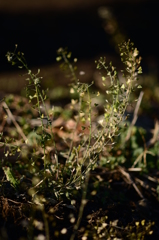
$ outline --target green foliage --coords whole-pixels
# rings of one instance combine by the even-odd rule
[[[52,124],[53,118],[55,114],[55,110],[48,110],[45,103],[46,98],[46,92],[42,90],[40,85],[41,77],[39,77],[40,69],[35,75],[28,67],[23,53],[19,52],[16,53],[16,47],[14,53],[8,52],[6,56],[8,60],[13,65],[17,63],[20,68],[26,68],[28,77],[26,80],[28,83],[26,89],[26,94],[32,106],[36,111],[41,124],[31,132],[30,132],[25,140],[26,145],[32,146],[35,153],[40,146],[43,150],[41,159],[43,159],[44,165],[43,173],[45,179],[46,171],[50,172],[51,177],[47,177],[47,183],[50,187],[54,186],[54,193],[58,199],[64,191],[67,194],[70,189],[79,189],[88,173],[95,168],[97,163],[102,160],[103,153],[115,144],[114,139],[120,132],[121,122],[124,121],[124,115],[129,103],[130,95],[138,86],[137,81],[137,76],[141,71],[140,63],[141,59],[138,55],[138,50],[134,48],[132,43],[129,41],[119,45],[119,48],[121,59],[125,66],[123,73],[125,80],[124,82],[120,82],[116,68],[110,63],[107,67],[106,58],[101,58],[96,62],[98,70],[103,71],[101,79],[102,78],[103,85],[106,89],[106,103],[103,107],[104,112],[103,115],[98,123],[93,123],[94,112],[98,105],[96,102],[95,96],[97,100],[100,94],[98,91],[93,97],[90,91],[93,81],[91,84],[81,83],[77,77],[75,72],[76,68],[71,62],[71,53],[61,48],[57,52],[58,56],[57,61],[64,60],[60,67],[67,72],[67,76],[71,79],[70,92],[74,97],[76,94],[76,99],[71,99],[71,109],[76,113],[72,116],[76,122],[74,129],[72,131],[72,136],[68,144],[68,148],[64,154],[57,152],[55,138],[53,133]],[[47,153],[47,146],[51,146],[53,143],[55,151],[55,164],[50,164],[49,156]],[[75,137],[77,129],[81,124],[82,133],[80,137],[78,135],[78,141],[75,142]],[[58,158],[61,155],[65,158],[65,162],[64,166],[60,165]],[[116,157],[112,156],[109,160],[112,166],[116,166]],[[124,157],[118,157],[118,162],[124,162]],[[37,161],[35,157],[33,152],[32,159],[33,163]],[[58,176],[54,182],[53,180],[56,175]],[[74,63],[76,63],[77,59],[73,59]]]
[[[70,70],[71,74],[71,80],[73,81],[71,91],[79,94],[78,98],[79,108],[78,107],[77,125],[80,120],[80,116],[82,116],[82,120],[88,124],[89,132],[88,140],[86,137],[85,141],[81,141],[80,145],[75,149],[82,149],[77,151],[76,150],[77,159],[80,152],[82,155],[82,164],[86,167],[82,175],[84,175],[89,171],[95,166],[99,159],[99,154],[102,154],[106,149],[108,145],[112,145],[116,142],[112,139],[119,134],[120,124],[124,119],[124,115],[126,110],[129,103],[130,95],[135,88],[140,86],[137,85],[137,77],[138,73],[141,73],[141,69],[140,64],[141,60],[140,56],[138,59],[138,50],[134,48],[132,43],[129,41],[118,46],[119,47],[121,59],[125,65],[125,74],[123,70],[123,75],[125,78],[125,82],[121,84],[115,67],[110,63],[107,67],[105,58],[100,58],[97,62],[96,60],[97,67],[100,71],[104,69],[104,73],[102,75],[102,79],[104,87],[106,87],[106,103],[104,106],[104,113],[102,119],[100,119],[99,125],[92,129],[93,122],[92,121],[92,108],[99,106],[95,102],[93,106],[92,101],[89,90],[92,85],[84,84],[80,83],[75,74],[73,65],[69,61],[71,55],[67,53],[67,51],[63,49],[58,50],[59,57],[57,59],[59,62],[63,57],[64,63],[60,66],[65,70]],[[73,181],[74,182],[81,177],[76,175]],[[105,81],[109,79],[111,84],[107,83],[107,87]],[[85,151],[82,150],[87,144],[87,147]],[[99,94],[98,92],[96,96],[98,98]]]
[[[40,74],[40,69],[35,75],[28,67],[26,61],[24,57],[24,54],[20,52],[16,53],[17,44],[15,50],[13,53],[8,52],[6,56],[9,62],[13,63],[11,64],[13,65],[17,63],[21,65],[17,66],[20,68],[25,68],[27,71],[28,78],[26,78],[26,82],[27,80],[28,82],[26,89],[26,95],[29,99],[29,102],[33,102],[32,108],[36,110],[38,112],[38,116],[41,122],[41,126],[40,127],[41,129],[38,134],[38,132],[35,133],[39,136],[37,136],[36,139],[38,138],[40,141],[40,145],[43,149],[44,155],[43,157],[44,161],[44,169],[46,166],[46,161],[45,163],[46,158],[45,151],[45,143],[48,139],[48,135],[46,135],[46,133],[44,129],[44,119],[47,121],[46,126],[50,126],[51,124],[50,116],[49,115],[47,110],[46,109],[45,101],[47,97],[46,96],[46,91],[42,90],[41,89],[40,82],[42,78],[37,76]],[[42,104],[44,109],[45,109],[45,113],[48,115],[44,115],[41,108],[41,104]],[[53,133],[51,133],[50,138],[51,140],[51,136],[53,139]],[[27,138],[26,143],[28,140]]]
[[[17,45],[13,53],[8,52],[6,56],[9,62],[13,65],[18,64],[19,68],[24,68],[27,72],[27,80],[26,95],[29,101],[25,102],[21,99],[16,105],[16,110],[20,112],[20,117],[17,122],[12,115],[12,120],[18,133],[11,132],[15,138],[4,137],[1,133],[1,145],[5,151],[5,158],[2,164],[2,169],[8,182],[13,186],[13,190],[16,195],[20,196],[19,192],[25,192],[25,198],[33,207],[32,218],[28,227],[28,233],[29,239],[33,239],[34,235],[33,229],[33,225],[39,226],[40,222],[36,218],[34,213],[41,211],[43,222],[40,228],[45,231],[46,239],[49,239],[49,230],[48,221],[49,217],[45,212],[45,207],[51,204],[57,205],[63,202],[67,202],[63,206],[72,210],[76,209],[76,201],[81,197],[81,202],[78,207],[79,211],[76,224],[74,214],[70,221],[74,222],[71,240],[75,239],[77,231],[80,227],[82,217],[87,200],[86,201],[91,172],[99,166],[111,170],[123,165],[129,168],[141,168],[145,172],[154,167],[154,158],[158,153],[158,141],[150,151],[145,147],[144,142],[145,130],[134,127],[132,129],[130,138],[126,141],[127,129],[124,125],[127,116],[125,115],[128,106],[131,102],[130,99],[131,93],[141,88],[137,80],[137,75],[143,72],[140,65],[141,59],[138,55],[138,51],[130,41],[119,44],[119,49],[121,60],[124,63],[123,78],[121,82],[117,71],[112,63],[106,64],[106,58],[101,57],[96,63],[97,68],[101,74],[101,80],[105,89],[104,104],[100,104],[99,98],[100,94],[99,91],[92,93],[92,88],[93,82],[89,84],[80,82],[76,74],[76,57],[71,62],[71,53],[64,49],[60,48],[57,52],[57,62],[61,61],[61,68],[70,80],[70,91],[71,99],[70,108],[54,107],[48,106],[47,93],[41,87],[41,83],[40,70],[35,74],[29,69],[23,53],[17,51]],[[147,235],[152,234],[151,225],[144,220],[139,223],[134,223],[125,227],[117,225],[117,221],[108,221],[108,216],[101,216],[91,223],[94,230],[90,233],[89,227],[84,233],[82,239],[87,239],[90,235],[94,239],[109,239],[122,236],[122,231],[124,231],[124,237],[140,238],[142,234]],[[9,96],[3,106],[7,113],[11,115],[8,109],[14,102],[14,96]],[[98,175],[98,183],[94,182],[93,185],[92,196],[97,195],[102,178]],[[11,156],[19,153],[17,160],[14,166],[7,163],[6,159]],[[60,139],[58,134],[64,126],[65,131]],[[55,120],[62,120],[58,127],[54,126]],[[98,119],[98,112],[100,106],[102,109],[102,115]],[[107,192],[101,199],[104,205]],[[70,129],[63,121],[70,121]],[[64,234],[68,231],[64,227],[60,234]],[[50,212],[56,213],[56,207],[53,207]],[[54,217],[50,218],[55,227]],[[101,184],[109,185],[108,180]],[[65,146],[59,150],[59,144]],[[59,236],[58,230],[54,236]],[[21,111],[25,107],[25,112]]]
[[[7,181],[8,181],[12,184],[14,188],[17,188],[18,184],[18,182],[14,176],[13,177],[13,173],[10,167],[3,167],[3,170],[6,176]]]

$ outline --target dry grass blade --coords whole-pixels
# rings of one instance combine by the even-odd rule
[[[155,127],[153,131],[151,132],[153,132],[153,136],[146,144],[147,148],[148,148],[155,144],[159,139],[159,122],[158,119],[155,123]]]
[[[132,129],[136,122],[138,117],[138,114],[137,116],[139,109],[140,105],[144,94],[144,92],[140,92],[139,98],[136,105],[134,113],[133,119],[130,125],[127,135],[125,140],[128,141],[130,138]]]
[[[12,121],[16,128],[18,133],[19,133],[25,142],[27,140],[27,138],[19,125],[16,121],[14,117],[9,108],[5,102],[2,102],[2,105],[3,107],[6,111],[9,117]]]

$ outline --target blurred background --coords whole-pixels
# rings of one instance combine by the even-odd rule
[[[56,62],[56,52],[59,47],[67,47],[78,60],[78,70],[87,73],[81,77],[83,81],[90,81],[94,80],[97,87],[101,87],[99,85],[94,62],[100,56],[106,56],[109,62],[111,59],[116,67],[120,67],[120,60],[116,46],[121,42],[130,39],[134,42],[142,57],[142,62],[143,74],[141,78],[143,85],[145,104],[142,108],[153,109],[150,114],[155,118],[158,116],[159,88],[158,80],[159,76],[159,60],[158,47],[159,41],[158,30],[159,24],[158,5],[158,1],[148,0],[75,0],[37,0],[39,1],[19,0],[0,0],[0,96],[2,97],[4,93],[23,94],[23,88],[25,85],[25,78],[20,76],[21,71],[17,70],[17,66],[10,66],[5,56],[8,51],[14,51],[15,44],[18,44],[18,49],[23,52],[30,68],[36,72],[39,67],[41,70],[41,76],[43,76],[43,86],[52,89],[52,98],[54,93],[53,90],[56,87],[66,86],[67,81]]]

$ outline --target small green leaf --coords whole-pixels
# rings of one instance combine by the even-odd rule
[[[122,83],[121,89],[125,89],[125,85],[123,84]]]
[[[56,61],[59,61],[63,58],[60,56],[58,57],[56,57]]]
[[[70,51],[67,55],[67,58],[71,58],[71,53]]]
[[[141,65],[138,69],[138,74],[142,74],[142,68]]]
[[[18,182],[13,175],[12,171],[11,171],[10,167],[3,167],[3,170],[5,174],[8,181],[12,184],[14,188],[16,188],[18,184]]]

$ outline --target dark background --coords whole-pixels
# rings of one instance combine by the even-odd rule
[[[111,41],[110,35],[104,31],[102,19],[98,16],[98,7],[103,6],[108,7],[112,11],[120,29],[120,31],[124,33],[126,37],[131,39],[140,51],[143,58],[143,67],[147,74],[154,67],[154,71],[158,72],[158,62],[159,58],[158,53],[158,42],[159,44],[158,29],[159,23],[158,6],[157,1],[124,1],[120,0],[116,1],[92,1],[87,4],[82,1],[80,5],[79,1],[71,3],[69,1],[56,1],[56,3],[51,5],[51,1],[43,1],[43,5],[40,0],[39,4],[31,5],[24,0],[22,5],[12,1],[8,5],[0,3],[0,72],[9,71],[13,71],[13,67],[10,67],[5,58],[6,51],[14,51],[14,45],[18,43],[19,50],[23,51],[30,66],[40,66],[54,63],[56,58],[56,50],[61,46],[65,47],[66,46],[72,51],[74,55],[80,59],[91,59],[98,55],[107,53],[112,54],[116,54],[115,49]]]

